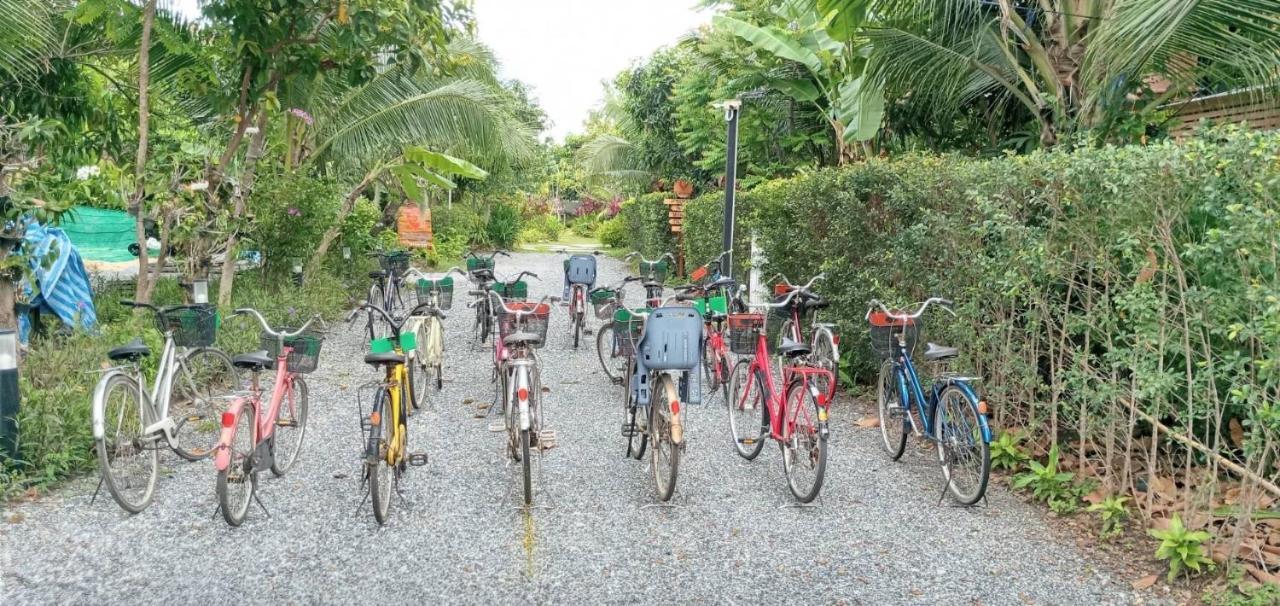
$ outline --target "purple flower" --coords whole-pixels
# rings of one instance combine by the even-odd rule
[[[309,126],[313,124],[314,120],[310,114],[299,108],[292,108],[288,110],[291,114],[300,119]]]
[[[289,207],[287,211],[289,216],[298,217],[302,215],[301,211],[295,207]]]

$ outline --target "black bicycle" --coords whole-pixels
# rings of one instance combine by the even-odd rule
[[[380,269],[369,273],[371,281],[366,301],[385,310],[392,311],[405,308],[402,290],[404,279],[410,268],[410,257],[407,251],[380,251],[369,254],[379,260]],[[366,324],[367,334],[370,342],[378,337],[375,331],[376,319],[374,311],[368,311]]]

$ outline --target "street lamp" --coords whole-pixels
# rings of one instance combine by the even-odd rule
[[[303,280],[303,263],[301,259],[296,259],[292,261],[292,271],[294,284],[301,287]]]
[[[209,302],[208,295],[208,283],[207,279],[195,279],[192,284],[192,296],[194,304],[206,304]]]
[[[19,409],[18,360],[18,335],[14,329],[0,329],[0,451],[11,460],[18,460],[18,436],[17,417]]]

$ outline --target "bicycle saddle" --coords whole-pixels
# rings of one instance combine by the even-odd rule
[[[494,275],[492,270],[488,269],[478,269],[471,272],[472,277],[482,281],[490,281],[494,280]]]
[[[140,338],[136,338],[125,345],[113,349],[108,352],[107,356],[110,360],[117,361],[121,360],[136,361],[151,354],[150,348],[142,342]]]
[[[728,288],[736,285],[736,281],[734,279],[727,277],[723,277],[706,285],[706,290],[711,290],[721,288]]]
[[[394,352],[386,352],[384,353],[371,353],[366,355],[364,359],[365,363],[376,366],[381,365],[395,365],[404,363],[404,356]]]
[[[540,335],[528,332],[518,332],[505,336],[503,340],[504,345],[511,346],[528,343],[536,343],[541,342],[542,339]]]
[[[959,352],[958,348],[939,345],[929,342],[923,356],[927,361],[936,361],[958,357]]]
[[[777,352],[788,357],[796,357],[808,354],[812,351],[808,345],[800,342],[784,338],[783,343],[778,348]]]
[[[232,365],[237,368],[245,369],[254,372],[260,372],[265,369],[274,365],[274,359],[269,356],[267,351],[263,350],[242,354],[236,356],[232,358]]]
[[[384,271],[379,270],[377,271],[372,271],[368,273],[369,278],[373,279],[377,279],[385,277],[388,274]]]

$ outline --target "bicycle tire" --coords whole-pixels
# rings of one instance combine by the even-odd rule
[[[406,407],[406,413],[411,416],[412,412],[421,408],[420,399],[425,399],[426,390],[425,373],[418,365],[415,354],[412,353],[407,356],[404,365],[406,374],[405,389],[408,395],[408,399],[410,406]],[[418,386],[420,376],[422,379],[422,384],[421,388]],[[414,371],[417,366],[417,372]]]
[[[170,417],[176,420],[172,449],[180,457],[188,461],[200,461],[211,456],[220,436],[221,396],[231,393],[239,387],[239,374],[226,353],[216,348],[196,348],[180,359],[174,377],[175,383],[170,398]],[[187,400],[174,409],[174,395]],[[202,369],[199,364],[193,361],[207,358],[208,366]]]
[[[258,472],[253,467],[253,454],[257,444],[255,423],[256,419],[256,409],[252,402],[246,401],[240,410],[234,425],[235,437],[231,446],[230,460],[226,468],[218,472],[216,482],[216,491],[221,511],[225,520],[230,526],[239,527],[245,519],[258,482]],[[238,495],[232,495],[232,485],[248,486]]]
[[[390,394],[386,388],[379,388],[371,412],[377,411],[380,422],[375,426],[371,426],[369,440],[366,452],[366,470],[374,517],[378,524],[383,525],[389,520],[392,486],[394,481],[392,465],[386,461],[388,445],[385,436],[392,435],[389,429],[394,427],[395,420],[387,413],[386,406]]]
[[[898,461],[904,453],[908,434],[906,417],[907,411],[904,403],[899,401],[901,398],[897,383],[897,372],[892,361],[884,360],[880,367],[877,390],[877,410],[883,449],[892,461]],[[897,407],[891,406],[897,400]],[[895,409],[898,416],[895,418]]]
[[[481,306],[477,306],[483,308],[483,315],[480,326],[480,342],[482,343],[487,342],[489,336],[492,330],[492,317],[489,311],[489,306],[487,302]]]
[[[442,363],[437,363],[435,367],[435,378],[437,392],[438,391],[442,390],[443,384],[443,376]]]
[[[819,328],[814,331],[811,348],[813,365],[831,372],[832,379],[838,386],[839,382],[839,366],[840,360],[839,348],[832,333],[824,328]],[[834,393],[833,386],[818,384],[820,393]]]
[[[681,445],[674,442],[672,431],[673,425],[671,421],[675,414],[671,409],[671,402],[679,402],[678,391],[668,376],[662,376],[654,387],[654,394],[663,393],[665,397],[662,402],[651,401],[649,406],[651,454],[651,463],[658,500],[668,502],[674,493],[678,478],[681,449]],[[665,466],[659,461],[665,459]]]
[[[802,381],[794,380],[788,388],[784,400],[787,404],[785,412],[796,420],[789,442],[782,443],[783,465],[789,488],[799,503],[806,504],[812,502],[818,495],[823,485],[828,454],[828,439],[822,427],[824,423],[819,415],[820,408],[811,391],[807,389]],[[800,484],[797,477],[802,454],[808,459],[813,471],[812,483]],[[808,419],[811,423],[801,435],[801,418]],[[793,401],[793,395],[797,396],[797,401]],[[801,451],[802,445],[806,450]]]
[[[749,373],[751,359],[739,360],[730,376],[728,391],[727,407],[732,438],[736,454],[749,461],[754,460],[760,453],[768,435],[769,420],[764,391],[757,378]],[[740,409],[739,404],[754,400],[759,410],[760,421],[757,426],[754,421],[755,410]],[[754,394],[751,390],[754,384],[755,388]],[[744,395],[743,389],[748,390]]]
[[[596,341],[597,353],[598,359],[605,374],[611,384],[617,379],[620,374],[616,366],[612,368],[610,362],[619,359],[614,355],[614,341],[613,337],[614,333],[612,325],[606,324],[597,331]]]
[[[293,468],[301,451],[304,442],[309,414],[309,388],[304,378],[300,375],[294,374],[291,378],[294,411],[289,410],[289,401],[283,401],[277,414],[276,426],[273,436],[275,443],[271,472],[278,477],[283,476]],[[286,415],[284,420],[293,424],[281,424],[282,415]],[[296,434],[296,438],[291,438],[292,444],[290,447],[290,436]],[[295,429],[291,431],[285,427]]]
[[[637,460],[642,460],[646,451],[649,438],[647,430],[642,432],[636,423],[639,416],[639,407],[632,401],[634,394],[630,387],[630,379],[634,371],[634,365],[629,363],[623,378],[624,388],[624,419],[632,429],[632,433],[628,438],[627,456]]]
[[[989,446],[982,435],[978,418],[979,413],[977,404],[965,391],[954,385],[950,385],[942,391],[934,408],[932,424],[937,438],[936,445],[940,466],[947,484],[947,490],[954,500],[961,505],[972,505],[983,498],[988,485],[990,472],[990,453]],[[958,487],[952,466],[955,454],[946,450],[951,443],[967,437],[976,446],[978,467],[972,490],[962,493]],[[954,438],[956,431],[947,436],[947,429],[953,424],[943,417],[947,410],[946,404],[952,401],[963,402],[958,408],[965,413],[972,415],[972,423],[965,428],[967,436],[961,436]]]
[[[158,476],[158,451],[153,444],[147,445],[148,438],[140,433],[147,424],[142,409],[142,400],[146,400],[134,378],[123,374],[111,374],[100,381],[101,387],[95,389],[93,417],[104,424],[104,437],[95,439],[95,449],[98,459],[100,475],[109,492],[120,507],[132,514],[139,513],[148,507],[153,499],[155,486]],[[125,469],[113,470],[112,463],[124,457],[130,457],[136,454],[138,458],[132,462],[141,463],[139,470],[145,472],[145,481],[140,483],[131,480],[124,475]],[[128,489],[137,485],[143,489],[140,494],[130,494]],[[117,428],[114,432],[108,423],[113,419],[117,421]],[[115,399],[118,390],[122,390],[119,400]],[[136,412],[136,417],[129,415],[129,411]],[[128,432],[122,436],[121,428]]]

